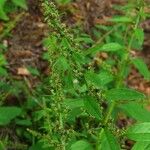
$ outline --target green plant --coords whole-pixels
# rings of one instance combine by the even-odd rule
[[[132,57],[131,50],[141,50],[143,45],[144,37],[143,29],[139,27],[140,22],[150,15],[145,13],[146,2],[139,0],[128,1],[124,6],[115,6],[114,8],[122,11],[123,16],[115,16],[107,21],[112,25],[108,26],[97,25],[94,29],[95,38],[98,38],[96,42],[88,35],[84,34],[79,31],[75,34],[73,29],[69,29],[66,25],[62,23],[59,13],[54,3],[48,0],[42,0],[42,6],[44,17],[50,29],[50,35],[43,40],[43,45],[47,48],[47,52],[43,53],[43,58],[49,62],[49,73],[48,77],[43,77],[42,82],[38,85],[34,91],[28,90],[26,86],[23,82],[14,81],[6,70],[7,61],[3,53],[6,49],[3,45],[0,45],[0,97],[0,127],[11,126],[13,122],[16,127],[16,135],[27,142],[28,146],[17,141],[15,144],[7,134],[2,139],[0,133],[0,149],[6,149],[10,147],[15,149],[44,150],[90,150],[94,149],[101,150],[113,150],[126,149],[125,142],[128,139],[136,141],[131,150],[136,150],[149,149],[150,145],[150,134],[149,130],[150,124],[149,111],[145,108],[149,102],[147,96],[140,92],[127,86],[125,81],[130,72],[132,65],[136,68],[146,81],[150,81],[150,71],[142,58]],[[14,95],[18,98],[22,93],[28,101],[18,103],[19,106],[3,106],[7,97]],[[120,129],[117,123],[120,113],[132,119],[135,124],[131,126],[125,126]],[[0,0],[0,17],[6,21],[8,19],[3,8],[7,5],[7,0]],[[25,1],[11,0],[16,5],[26,9]],[[36,68],[27,67],[33,76],[41,76]],[[63,3],[71,1],[55,1]],[[9,26],[6,34],[10,31]],[[4,33],[0,38],[5,37]],[[105,55],[104,59],[101,55]],[[16,21],[11,24],[16,24]]]
[[[18,0],[20,1],[16,0],[12,0],[10,1],[4,0],[0,0],[0,19],[5,20],[5,21],[9,20],[9,16],[8,18],[7,13],[8,13],[16,8],[17,7],[15,6],[20,7],[24,9],[27,10],[27,5],[25,0]]]
[[[129,2],[124,6],[120,7],[124,14],[123,16],[115,16],[109,20],[112,24],[112,26],[107,27],[98,27],[109,32],[86,51],[83,46],[79,44],[79,38],[74,37],[69,29],[61,22],[59,14],[54,3],[47,0],[43,0],[42,4],[45,20],[52,31],[47,39],[43,41],[48,50],[46,54],[44,54],[44,58],[48,60],[51,69],[49,77],[38,87],[34,94],[34,101],[39,105],[39,109],[33,113],[38,126],[37,128],[27,129],[31,134],[38,139],[38,142],[32,146],[31,150],[38,145],[40,145],[41,149],[60,149],[83,150],[88,149],[109,150],[111,149],[118,150],[124,147],[124,140],[128,138],[136,142],[132,150],[138,150],[138,146],[140,145],[142,149],[150,145],[149,123],[150,119],[148,117],[150,113],[145,107],[148,102],[144,100],[148,99],[144,94],[128,87],[125,83],[126,78],[130,72],[130,68],[134,65],[144,77],[146,80],[150,80],[150,72],[144,61],[138,58],[133,58],[130,52],[133,49],[141,49],[143,43],[144,35],[143,31],[139,26],[140,21],[145,19],[147,15],[144,11],[145,2],[141,0]],[[138,123],[127,129],[119,129],[116,125],[115,126],[118,114],[122,112],[134,119]],[[93,57],[102,52],[106,52],[108,56],[106,60],[96,58],[96,62],[93,62]]]
[[[4,150],[5,149],[9,149],[10,147],[13,149],[26,149],[27,145],[22,144],[19,140],[13,141],[17,134],[18,138],[22,134],[26,134],[25,138],[29,138],[31,137],[27,135],[26,127],[29,126],[28,127],[32,125],[30,118],[28,115],[28,107],[24,108],[24,104],[23,99],[20,100],[20,96],[22,95],[22,98],[26,97],[28,97],[29,92],[26,85],[22,83],[24,82],[19,81],[15,81],[7,70],[7,67],[8,63],[4,54],[7,49],[2,43],[0,46],[0,149]],[[11,128],[13,124],[18,127],[15,130]]]
[[[27,87],[21,83],[18,82],[13,80],[10,74],[7,70],[8,66],[8,64],[7,60],[5,56],[5,52],[6,52],[8,47],[3,44],[1,44],[2,42],[0,44],[0,149],[4,150],[5,149],[9,149],[11,146],[11,149],[26,149],[27,146],[23,144],[18,140],[14,141],[13,138],[20,135],[20,133],[24,134],[28,131],[25,130],[26,126],[30,126],[31,122],[27,114],[23,108],[23,102],[19,101],[17,102],[19,96],[22,92],[27,94],[24,95],[27,96],[28,94]],[[10,1],[4,0],[0,0],[0,20],[2,20],[1,24],[3,29],[1,32],[0,37],[0,41],[7,37],[6,36],[10,35],[10,31],[14,28],[16,24],[19,20],[22,17],[23,13],[18,14],[14,19],[9,21],[9,16],[8,18],[7,14],[17,10],[18,6],[24,9],[27,9],[26,1],[24,0],[18,1],[14,0]],[[14,124],[17,126],[22,126],[22,128],[17,128],[15,133],[15,130],[11,129],[12,124]],[[16,107],[13,101],[13,96],[18,104]],[[11,98],[11,102],[7,102],[7,101],[10,97]],[[5,132],[4,136],[3,134],[3,129]],[[3,22],[7,20],[9,22]],[[8,105],[14,105],[12,106],[6,106]],[[9,104],[6,103],[11,103]],[[21,106],[18,105],[20,104]]]

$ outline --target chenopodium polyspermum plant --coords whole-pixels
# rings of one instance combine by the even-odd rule
[[[51,71],[46,84],[41,85],[49,87],[46,93],[39,96],[43,101],[41,106],[43,109],[38,112],[39,116],[38,119],[44,122],[41,126],[41,132],[37,133],[30,131],[33,135],[37,136],[44,145],[52,149],[68,149],[75,150],[80,149],[117,150],[124,146],[123,139],[128,138],[137,142],[133,149],[135,149],[140,145],[145,146],[150,144],[149,139],[150,135],[149,131],[150,121],[149,117],[146,117],[150,114],[143,106],[143,100],[147,99],[144,94],[128,87],[124,83],[125,79],[129,72],[129,68],[133,63],[144,77],[146,71],[146,79],[149,80],[149,71],[145,63],[140,59],[134,58],[129,54],[137,41],[139,45],[142,45],[142,40],[143,31],[139,26],[140,21],[147,15],[144,12],[145,3],[141,0],[131,3],[133,7],[123,7],[124,10],[128,9],[132,15],[126,13],[122,16],[115,17],[110,20],[113,24],[111,28],[112,31],[107,40],[107,36],[105,41],[94,45],[87,50],[81,50],[82,46],[77,41],[69,29],[61,22],[61,18],[55,5],[52,1],[46,0],[42,0],[42,6],[45,19],[50,29],[50,36],[43,41],[48,50],[45,56],[49,62]],[[127,130],[118,130],[116,124],[117,114],[120,112],[125,112],[129,116],[140,122]],[[102,52],[108,53],[109,57],[104,61],[100,60],[96,67],[92,67],[91,62],[96,53],[100,53]],[[114,34],[117,30],[119,33],[119,37],[125,37],[122,39],[118,38],[118,34]],[[116,56],[118,60],[114,60]],[[119,140],[121,144],[119,145]]]
[[[42,128],[44,128],[44,134],[46,131],[47,136],[39,134],[40,133],[35,134],[35,132],[29,130],[33,135],[37,136],[42,140],[47,141],[47,145],[50,147],[54,147],[58,149],[64,149],[68,144],[66,143],[71,136],[74,130],[70,128],[68,130],[68,126],[66,122],[69,109],[65,106],[64,101],[68,98],[76,97],[79,94],[74,90],[74,85],[78,80],[82,78],[82,70],[81,65],[84,61],[80,51],[78,43],[74,43],[73,36],[63,23],[61,23],[59,14],[53,2],[45,1],[42,3],[43,13],[44,11],[45,20],[49,26],[51,30],[50,36],[44,40],[44,42],[48,50],[45,57],[48,57],[49,64],[51,71],[49,78],[47,80],[47,84],[50,90],[48,94],[50,95],[47,100],[47,95],[42,97],[43,101],[46,101],[42,105],[43,110],[35,113],[44,115],[39,118],[41,119],[45,118],[44,124]]]

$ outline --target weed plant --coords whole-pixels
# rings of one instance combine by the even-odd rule
[[[45,85],[42,85],[46,92],[46,96],[41,88],[42,93],[37,93],[38,97],[40,94],[40,104],[42,109],[36,112],[38,122],[41,124],[40,131],[29,130],[35,137],[39,139],[38,144],[41,143],[49,149],[59,149],[63,150],[68,149],[75,150],[90,149],[107,150],[111,149],[118,150],[125,147],[125,140],[130,139],[136,142],[132,149],[137,150],[139,146],[143,146],[141,149],[150,145],[149,139],[150,135],[148,130],[150,125],[148,116],[149,112],[145,108],[147,97],[142,93],[131,88],[126,85],[125,81],[133,65],[136,67],[146,80],[150,80],[150,73],[144,61],[140,58],[136,58],[131,55],[131,50],[136,49],[141,50],[144,39],[143,29],[139,25],[141,21],[145,19],[147,15],[143,10],[146,6],[145,2],[140,0],[129,2],[124,6],[116,6],[116,9],[121,9],[124,15],[120,16],[115,16],[111,19],[107,20],[113,25],[109,26],[98,26],[99,29],[103,29],[107,34],[107,36],[102,36],[100,40],[87,50],[79,44],[78,39],[72,35],[70,30],[61,22],[61,18],[55,5],[52,1],[42,1],[42,6],[45,19],[50,29],[50,36],[43,41],[48,50],[44,57],[49,61],[51,71]],[[117,118],[119,113],[124,113],[132,118],[136,121],[136,124],[130,127],[125,127],[121,129],[116,125]],[[98,52],[100,55],[102,52],[108,55],[107,59],[96,58],[96,61],[92,62]]]
[[[7,119],[0,119],[0,125],[5,125],[15,118],[15,123],[24,126],[17,130],[18,135],[25,138],[32,145],[28,150],[95,150],[114,150],[127,149],[124,141],[129,140],[133,141],[132,150],[150,149],[150,119],[149,117],[150,113],[146,108],[149,102],[148,97],[132,88],[128,87],[126,81],[132,66],[136,67],[145,80],[150,81],[150,72],[143,59],[132,56],[132,50],[142,50],[144,38],[144,34],[143,30],[140,26],[140,22],[146,19],[148,15],[145,11],[147,3],[142,0],[135,0],[129,1],[123,6],[115,6],[114,8],[122,11],[123,15],[115,16],[107,20],[112,25],[108,26],[97,25],[94,30],[99,39],[94,43],[90,36],[84,35],[81,37],[75,37],[71,29],[62,23],[60,15],[54,2],[47,0],[41,0],[41,6],[45,20],[49,27],[49,36],[44,39],[43,43],[47,50],[42,57],[49,62],[49,76],[43,79],[42,83],[28,96],[28,100],[22,108],[14,107],[0,108],[0,113],[7,115]],[[120,114],[131,118],[135,124],[131,125],[127,125],[120,128],[117,123]],[[105,59],[101,58],[101,53],[107,56]],[[0,145],[2,148],[4,142],[0,141]],[[85,43],[83,44],[80,43],[81,38]],[[104,32],[99,33],[100,30]]]

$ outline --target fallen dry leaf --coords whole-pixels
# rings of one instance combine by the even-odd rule
[[[20,75],[25,76],[29,76],[30,74],[30,73],[27,68],[23,67],[17,69],[17,74]]]
[[[34,54],[33,55],[32,51],[28,50],[23,51],[17,50],[12,53],[16,56],[14,57],[23,57],[23,58],[27,57],[28,58],[33,56]]]

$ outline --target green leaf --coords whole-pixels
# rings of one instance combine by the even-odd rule
[[[109,130],[105,129],[104,132],[102,139],[101,148],[101,150],[107,150],[105,149],[110,150],[121,150],[118,142],[116,138]]]
[[[65,74],[63,78],[64,82],[64,90],[68,92],[68,93],[72,92],[70,93],[75,93],[74,85],[73,80],[74,80],[73,75],[73,74],[70,70],[66,72],[65,73]],[[78,82],[77,81],[77,83],[78,83]]]
[[[110,43],[106,44],[102,46],[100,51],[109,52],[115,52],[119,50],[123,49],[123,46],[118,43]]]
[[[131,150],[150,150],[150,142],[144,142],[138,141],[140,142],[136,142],[132,148]]]
[[[140,58],[136,58],[132,60],[132,62],[136,68],[137,68],[140,73],[146,80],[150,80],[150,72],[147,66],[144,61]]]
[[[27,10],[27,7],[26,0],[12,0],[12,1],[15,5],[20,7],[26,10]]]
[[[131,23],[132,21],[133,20],[129,17],[121,16],[116,16],[108,20],[109,21],[117,23]]]
[[[95,42],[89,37],[80,37],[75,40],[78,42],[83,42],[87,44],[93,44]]]
[[[7,50],[7,46],[3,44],[0,43],[0,50],[4,52],[8,51]]]
[[[140,100],[141,100],[145,99],[145,95],[144,94],[132,89],[124,88],[115,88],[117,89],[112,89],[107,91],[105,94],[107,100],[114,101],[125,101],[123,100],[127,101]]]
[[[42,41],[44,46],[50,51],[56,51],[58,49],[57,44],[57,37],[55,36],[51,36],[47,38],[42,39],[44,40]],[[49,60],[50,58],[50,53],[49,55]]]
[[[113,76],[107,72],[103,71],[105,72],[101,72],[98,74],[95,73],[90,71],[89,73],[88,71],[85,75],[85,78],[88,84],[91,84],[97,87],[97,88],[101,88],[104,87],[104,86],[112,81],[113,81]]]
[[[98,50],[99,52],[102,44],[100,43],[101,44],[97,44],[90,48],[85,51],[85,55],[91,54],[92,53],[96,53]]]
[[[6,125],[10,123],[10,121],[19,115],[20,115],[22,110],[20,109],[22,108],[14,107],[0,107],[0,125]]]
[[[66,119],[68,123],[73,123],[73,125],[76,121],[76,118],[82,115],[83,111],[80,107],[76,107],[74,108],[70,111],[69,111]]]
[[[5,144],[0,140],[0,150],[6,150]]]
[[[37,68],[34,68],[30,66],[28,67],[27,68],[31,74],[35,76],[39,76],[40,74]]]
[[[138,40],[139,45],[142,45],[144,41],[144,32],[142,28],[137,28],[136,30],[135,28],[134,35],[137,40]]]
[[[9,92],[12,87],[7,83],[3,81],[0,81],[0,91],[3,92],[7,92],[5,93]]]
[[[38,121],[39,120],[45,116],[46,116],[46,112],[47,113],[43,108],[42,110],[36,111],[34,113],[34,121]]]
[[[137,120],[137,121],[146,122],[150,122],[150,118],[149,115],[150,117],[150,112],[144,108],[145,107],[140,104],[134,102],[130,102],[132,103],[124,104],[121,106],[119,107],[126,113],[127,113],[128,116],[133,118]]]
[[[63,72],[67,70],[68,68],[69,70],[69,66],[70,67],[68,62],[66,58],[62,56],[56,61],[54,68],[55,66],[55,70],[56,69],[59,71],[63,71]]]
[[[6,0],[0,0],[0,19],[7,21],[9,19],[6,14],[4,10],[4,7]]]
[[[136,124],[130,127],[126,132],[127,133],[125,133],[128,138],[135,141],[149,141],[150,143],[150,122],[146,122],[142,123]]]
[[[46,37],[48,38],[44,38],[42,41],[43,45],[47,48],[49,48],[51,46],[51,42],[49,41],[51,41],[51,37]]]
[[[33,145],[28,149],[31,150],[52,150],[49,148],[45,147],[44,142],[42,141],[38,141],[37,143],[33,143],[35,144]]]
[[[82,140],[78,141],[73,144],[72,144],[70,149],[73,150],[93,150],[92,146],[86,141]]]
[[[144,40],[144,32],[142,28],[138,28],[134,30],[134,37],[131,45],[132,49],[141,50],[142,50],[142,48]]]
[[[7,75],[7,70],[2,67],[0,67],[0,76],[7,76],[8,74]]]
[[[84,103],[83,99],[65,99],[64,101],[64,105],[68,106],[71,110],[72,109],[80,107],[84,107]]]
[[[29,126],[33,124],[32,123],[30,120],[26,119],[21,119],[23,120],[19,119],[17,119],[15,120],[16,124],[25,126]]]
[[[124,47],[118,43],[115,43],[111,42],[113,43],[109,43],[102,45],[103,44],[98,44],[93,47],[89,48],[85,53],[86,53],[86,55],[91,53],[100,52],[116,52],[116,51],[124,49]]]
[[[78,65],[79,64],[83,64],[87,63],[87,59],[84,57],[83,53],[76,53],[72,54],[72,56]]]
[[[72,48],[69,42],[66,38],[62,38],[62,40],[60,44],[60,46],[62,46],[64,48],[68,49],[72,49]]]
[[[5,66],[7,63],[5,58],[4,55],[0,55],[0,66]]]
[[[85,96],[84,102],[84,106],[88,113],[99,120],[101,120],[102,114],[101,109],[97,101],[93,98],[89,96],[87,96],[86,98]]]

